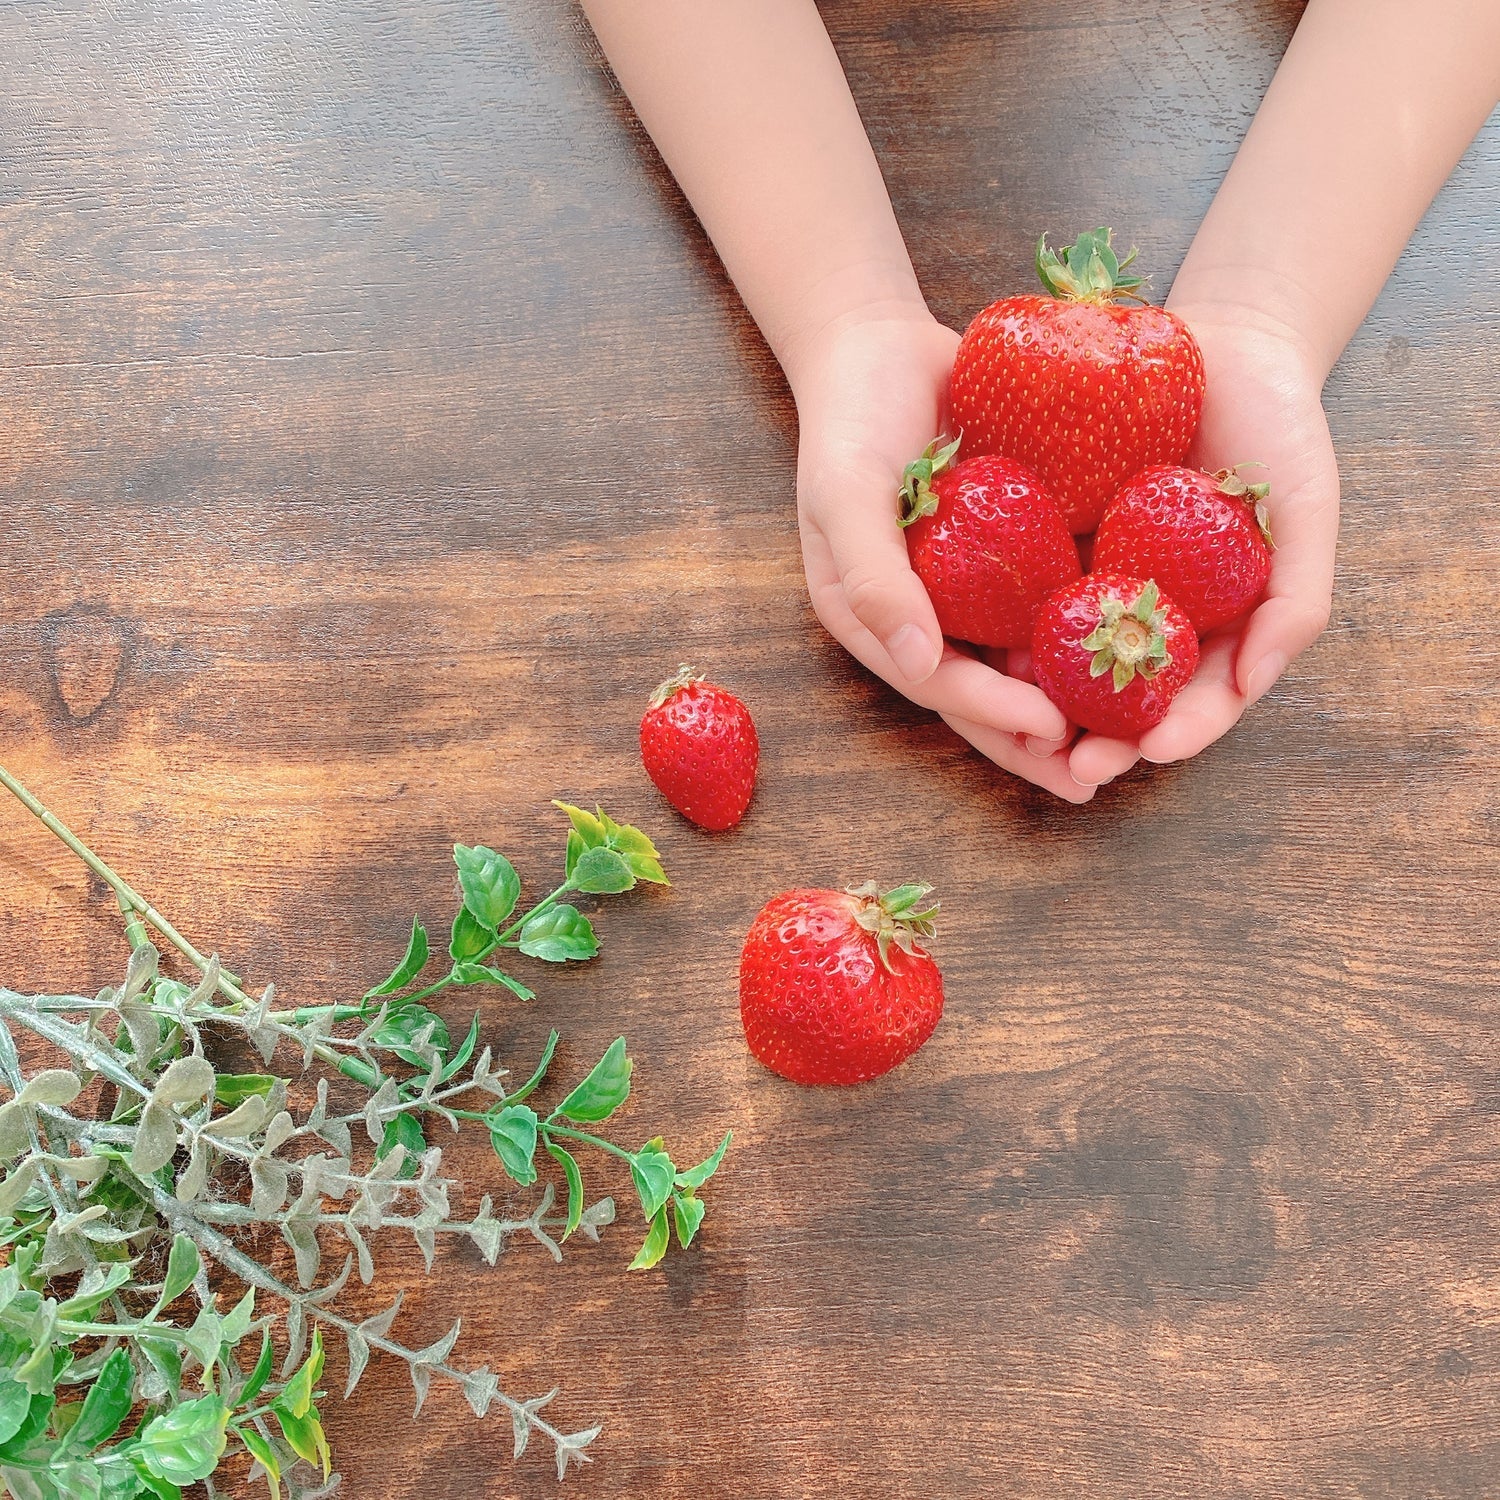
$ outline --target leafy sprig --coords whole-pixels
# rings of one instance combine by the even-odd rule
[[[132,951],[123,982],[94,996],[0,994],[0,1077],[12,1093],[0,1110],[0,1244],[10,1247],[0,1278],[0,1480],[16,1498],[172,1496],[215,1473],[226,1454],[247,1453],[275,1496],[314,1497],[331,1481],[331,1459],[319,1407],[325,1335],[344,1344],[349,1395],[377,1351],[406,1362],[420,1409],[434,1375],[458,1383],[478,1416],[498,1406],[511,1414],[518,1457],[536,1432],[552,1441],[559,1475],[585,1459],[598,1428],[565,1433],[541,1415],[552,1396],[512,1399],[488,1370],[451,1364],[461,1324],[424,1349],[411,1348],[390,1336],[402,1300],[357,1323],[335,1305],[351,1273],[373,1279],[377,1238],[410,1235],[430,1268],[442,1237],[470,1240],[491,1265],[512,1236],[529,1236],[556,1257],[575,1232],[594,1240],[615,1215],[612,1198],[587,1203],[575,1148],[587,1145],[626,1162],[649,1228],[633,1267],[656,1265],[671,1239],[690,1244],[704,1216],[699,1191],[722,1161],[729,1137],[697,1167],[678,1172],[658,1136],[634,1152],[581,1127],[606,1123],[628,1100],[632,1065],[621,1037],[545,1117],[527,1102],[544,1083],[559,1040],[554,1030],[528,1079],[514,1090],[481,1038],[477,1013],[455,1047],[446,1020],[423,1002],[449,987],[491,982],[526,1000],[533,991],[498,965],[516,954],[552,963],[587,961],[599,948],[591,922],[565,895],[612,893],[667,880],[650,840],[639,830],[561,803],[570,823],[562,884],[517,917],[522,882],[507,858],[484,846],[454,847],[461,903],[452,925],[447,973],[414,991],[431,957],[425,928],[415,919],[402,963],[356,1002],[278,1010],[271,986],[257,998],[193,946],[1,767],[2,782],[116,890]],[[442,1151],[426,1139],[433,1122],[482,1124],[511,1183],[535,1184],[540,1147],[561,1171],[565,1211],[549,1182],[528,1215],[499,1217],[486,1194],[471,1218],[451,1211],[460,1186],[441,1174]],[[273,1228],[290,1248],[296,1277],[288,1282],[245,1248],[243,1230]],[[232,1073],[214,1067],[209,1044],[226,1032],[254,1046],[268,1072]],[[299,1054],[302,1069],[318,1068],[312,1106],[297,1118],[284,1072],[271,1067],[284,1048]],[[18,1025],[49,1045],[63,1064],[23,1074],[10,1028]],[[200,969],[196,986],[162,973],[149,926]],[[245,1291],[226,1311],[210,1288],[209,1266],[240,1281]],[[334,1104],[331,1073],[361,1085],[360,1098]],[[322,1264],[335,1246],[343,1266],[328,1278]]]

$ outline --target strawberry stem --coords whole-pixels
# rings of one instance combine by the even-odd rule
[[[943,446],[943,437],[935,438],[924,450],[921,456],[907,465],[903,475],[903,483],[898,493],[898,526],[904,529],[922,517],[936,513],[938,501],[931,488],[932,480],[949,469],[961,441],[961,435]]]
[[[924,883],[908,883],[882,893],[873,880],[849,889],[847,893],[856,900],[855,917],[860,926],[876,937],[882,964],[889,970],[891,966],[889,950],[892,943],[909,955],[918,952],[917,939],[935,937],[935,920],[941,903],[930,899],[933,887]]]
[[[1270,481],[1249,483],[1239,471],[1247,467],[1264,468],[1269,467],[1260,461],[1248,461],[1213,473],[1220,492],[1232,498],[1243,499],[1253,506],[1256,521],[1266,545],[1274,549],[1275,545],[1269,522],[1268,502],[1271,490]]]
[[[1128,602],[1116,596],[1100,600],[1100,624],[1079,643],[1094,654],[1089,667],[1093,679],[1111,672],[1115,693],[1123,691],[1138,673],[1148,680],[1169,665],[1171,660],[1164,633],[1165,611],[1158,607],[1159,593],[1156,583],[1152,580],[1147,582],[1135,600]]]
[[[1111,246],[1112,229],[1100,228],[1081,234],[1075,243],[1064,250],[1061,257],[1048,247],[1045,233],[1039,240],[1036,253],[1036,272],[1049,294],[1064,301],[1107,303],[1121,297],[1143,302],[1137,290],[1145,284],[1145,278],[1123,274],[1139,253],[1133,248],[1122,262]]]
[[[693,683],[704,681],[703,675],[690,665],[682,663],[674,675],[659,685],[652,695],[649,704],[651,709],[659,708],[671,697]]]

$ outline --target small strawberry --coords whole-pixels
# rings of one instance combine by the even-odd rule
[[[1109,736],[1129,738],[1159,723],[1176,695],[1192,676],[1199,659],[1198,641],[1186,614],[1159,592],[1156,583],[1108,573],[1090,573],[1077,583],[1056,591],[1045,603],[1037,619],[1033,642],[1033,671],[1045,694],[1073,723]]]
[[[1188,614],[1199,636],[1242,615],[1261,599],[1269,578],[1271,538],[1265,508],[1269,483],[1248,483],[1234,468],[1212,474],[1173,465],[1148,469],[1127,483],[1108,505],[1095,538],[1093,564],[1097,570],[1151,578]]]
[[[758,737],[749,712],[741,700],[723,688],[704,681],[691,667],[685,666],[656,690],[640,724],[641,757],[648,775],[667,800],[688,819],[709,831],[722,831],[739,823],[753,795],[759,750]]]
[[[852,891],[799,889],[773,897],[757,915],[744,942],[740,964],[741,1017],[749,1049],[768,1069],[801,1084],[852,1084],[878,1077],[914,1053],[931,1035],[943,1011],[942,979],[935,963],[915,940],[932,936],[938,903],[930,899],[931,886],[907,884],[881,895],[873,881]]]
[[[928,591],[944,635],[995,648],[1028,645],[1036,615],[1047,594],[1082,574],[1077,547],[1057,507],[1031,471],[1004,457],[986,454],[951,465],[959,440],[942,447],[937,439],[906,469],[898,519],[905,532],[910,563]]]
[[[964,454],[1001,453],[1033,469],[1059,505],[1073,533],[1093,532],[1107,501],[1122,483],[1151,464],[1182,462],[1199,421],[1204,393],[1204,365],[1195,339],[1180,318],[1157,306],[1119,307],[1115,297],[1135,297],[1142,279],[1124,274],[1136,252],[1119,261],[1110,245],[1110,229],[1085,232],[1061,259],[1040,240],[1036,268],[1050,296],[1020,295],[999,300],[976,315],[963,335],[952,374],[951,401],[954,420],[964,434]]]

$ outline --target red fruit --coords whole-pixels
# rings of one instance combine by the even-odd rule
[[[757,915],[745,940],[740,961],[740,1005],[745,1036],[752,1054],[775,1073],[801,1084],[852,1084],[880,1076],[914,1053],[931,1036],[944,1008],[941,976],[933,960],[915,941],[932,936],[938,904],[925,884],[904,885],[881,895],[871,883],[849,892],[802,888],[773,897]]]
[[[967,454],[1002,453],[1034,470],[1076,534],[1093,531],[1109,498],[1123,482],[1150,465],[1182,462],[1199,421],[1204,393],[1204,366],[1196,341],[1182,320],[1158,306],[1114,306],[1116,295],[1131,295],[1142,279],[1122,274],[1135,252],[1119,263],[1110,245],[1110,230],[1100,229],[1081,235],[1062,260],[1039,241],[1036,270],[1051,296],[1025,295],[1001,299],[977,314],[963,335],[952,374],[951,405]]]
[[[688,819],[710,831],[726,830],[739,822],[753,795],[759,748],[757,733],[747,707],[734,694],[703,679],[687,666],[658,688],[640,724],[641,757],[648,775],[669,802]]]
[[[1270,534],[1264,507],[1270,484],[1249,484],[1232,468],[1213,475],[1180,466],[1153,467],[1131,480],[1108,505],[1095,539],[1093,561],[1096,570],[1152,578],[1187,613],[1199,635],[1242,615],[1262,598],[1270,573]]]
[[[1161,722],[1173,698],[1194,674],[1199,658],[1198,641],[1187,615],[1157,590],[1156,582],[1107,573],[1093,573],[1051,595],[1038,616],[1033,641],[1033,671],[1046,696],[1074,723],[1106,735],[1129,738]]]
[[[996,454],[974,457],[950,467],[958,440],[940,449],[937,440],[907,468],[900,496],[899,524],[905,529],[910,563],[928,591],[944,634],[979,645],[1008,648],[1028,645],[1037,612],[1049,592],[1082,574],[1077,548],[1057,506],[1029,469]]]

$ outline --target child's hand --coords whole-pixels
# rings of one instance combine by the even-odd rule
[[[787,362],[799,411],[798,499],[803,556],[812,605],[821,622],[859,661],[913,701],[939,713],[950,726],[995,763],[1072,802],[1088,801],[1095,787],[1074,781],[1064,747],[1069,730],[1062,713],[1036,688],[944,643],[930,602],[910,563],[896,517],[896,498],[904,468],[944,428],[947,385],[959,337],[918,306],[904,306],[842,318]]]
[[[1204,638],[1199,672],[1174,702],[1165,719],[1134,743],[1085,734],[1070,751],[1070,767],[1077,780],[1091,785],[1120,774],[1140,757],[1163,763],[1191,757],[1225,733],[1273,685],[1290,660],[1310,644],[1326,625],[1330,607],[1338,516],[1339,482],[1335,457],[1321,401],[1321,375],[1311,354],[1293,332],[1256,315],[1208,306],[1180,307],[1168,302],[1189,323],[1203,351],[1208,376],[1203,420],[1189,461],[1208,471],[1254,461],[1266,463],[1271,489],[1268,506],[1275,545],[1267,597],[1250,616]]]

